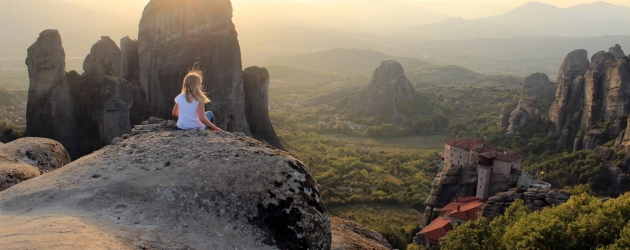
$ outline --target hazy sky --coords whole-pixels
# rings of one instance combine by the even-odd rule
[[[133,9],[134,11],[146,5],[150,1],[146,0],[64,0],[64,1],[76,3],[84,6],[90,8],[126,9]],[[447,0],[443,1],[427,0],[407,0],[412,1],[432,3],[438,2],[455,3],[477,4],[508,5],[518,6],[531,1],[529,0]],[[551,4],[560,7],[570,7],[579,4],[597,2],[592,0],[538,0],[535,2],[541,2]],[[630,0],[606,0],[606,2],[630,7]],[[343,0],[293,0],[298,2],[313,3],[331,1],[345,1]],[[253,1],[261,1],[259,0],[232,0],[233,3],[237,4],[241,4]],[[358,1],[356,0],[345,0],[348,1]]]

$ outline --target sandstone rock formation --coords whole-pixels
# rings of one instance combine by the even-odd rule
[[[523,96],[521,100],[519,100],[518,106],[511,112],[505,109],[504,108],[500,117],[499,127],[507,127],[511,133],[514,133],[516,128],[524,125],[529,120],[540,115],[540,111],[537,102],[539,98],[543,98],[549,95],[552,90],[553,85],[551,83],[548,76],[543,73],[535,73],[525,78],[525,79],[522,85],[523,92]]]
[[[120,76],[121,68],[121,51],[113,40],[107,36],[102,36],[100,40],[92,46],[90,52],[84,60],[83,69],[86,75],[90,77],[95,83],[99,83],[105,76]]]
[[[625,56],[626,56],[624,52],[619,44],[614,44],[616,45],[610,48],[609,49],[609,53],[610,53],[616,58],[614,59],[619,59],[624,57]]]
[[[245,115],[242,66],[240,49],[234,24],[232,22],[232,7],[229,0],[213,0],[203,1],[197,0],[185,1],[151,0],[145,9],[139,25],[138,47],[140,62],[140,81],[147,95],[151,114],[162,117],[169,117],[175,98],[180,92],[183,77],[196,62],[204,72],[204,85],[212,101],[205,108],[214,112],[217,126],[227,131],[250,133]]]
[[[607,70],[606,94],[603,118],[606,121],[612,121],[617,118],[630,115],[630,59],[626,58],[614,61]]]
[[[584,130],[589,128],[602,118],[603,100],[605,98],[605,94],[608,90],[605,85],[606,79],[606,73],[607,69],[614,59],[613,55],[609,53],[597,53],[592,58],[592,63],[590,68],[585,74],[585,86],[584,111],[581,122],[580,129]]]
[[[544,73],[534,73],[529,76],[525,78],[522,87],[524,91],[524,97],[529,98],[539,98],[546,94],[551,84],[548,76]]]
[[[389,60],[381,63],[381,65],[374,71],[371,83],[363,90],[359,92],[356,100],[352,100],[352,105],[356,108],[362,110],[364,116],[369,117],[378,117],[388,119],[392,119],[395,123],[400,124],[404,122],[405,116],[397,111],[397,106],[402,100],[415,100],[415,91],[410,81],[406,78],[404,70],[401,64],[395,61]]]
[[[550,119],[556,126],[556,133],[560,138],[557,143],[559,151],[570,148],[573,141],[573,150],[597,148],[593,141],[603,142],[614,138],[626,127],[625,117],[630,114],[630,91],[627,87],[630,83],[630,72],[629,59],[623,56],[623,52],[619,45],[615,45],[608,52],[600,51],[594,54],[591,59],[591,64],[587,71],[582,74],[583,68],[586,63],[586,52],[582,50],[571,52],[564,61],[558,80],[562,79],[558,87],[556,99],[549,112]],[[595,140],[591,138],[583,138],[573,139],[581,130],[587,137],[591,130],[600,130],[608,129]],[[572,80],[573,84],[567,84]]]
[[[269,74],[266,68],[250,67],[243,71],[245,99],[245,112],[248,124],[251,132],[254,137],[265,141],[279,149],[283,149],[283,146],[278,137],[274,129],[269,116],[268,90],[269,84]]]
[[[489,198],[487,202],[480,207],[477,213],[478,216],[483,216],[490,219],[494,218],[499,215],[503,214],[506,209],[510,207],[513,202],[519,199],[524,200],[529,209],[534,210],[541,210],[545,207],[564,203],[568,201],[571,195],[571,194],[563,190],[549,189],[541,189],[531,188],[527,189],[513,188],[506,192],[497,193],[496,195]]]
[[[71,162],[70,156],[63,146],[59,143],[50,139],[29,137],[27,138],[22,138],[6,144],[0,144],[0,192],[19,183],[52,171],[61,167]]]
[[[515,129],[524,125],[530,119],[539,115],[539,111],[536,103],[537,99],[533,97],[525,99],[521,99],[518,106],[510,115],[509,124],[508,128],[510,132],[514,133]]]
[[[513,109],[508,108],[510,107],[506,107],[504,108],[503,108],[499,117],[498,126],[502,128],[506,128],[509,127],[510,123],[509,121],[510,119],[511,114],[513,111]]]
[[[137,126],[130,136],[115,139],[113,144],[55,171],[0,192],[0,220],[2,224],[0,245],[18,249],[26,247],[39,249],[43,246],[69,244],[69,248],[84,249],[89,246],[111,249],[331,249],[330,221],[316,184],[308,167],[285,152],[272,149],[242,134],[221,133],[217,134],[207,131],[171,131],[176,123],[152,119],[144,125]],[[85,237],[78,238],[63,231],[45,231],[49,227],[56,229],[72,228]],[[35,229],[26,240],[20,233],[25,231],[25,224]],[[94,243],[89,240],[95,238],[101,239]]]
[[[549,114],[549,118],[556,126],[556,135],[560,135],[558,142],[558,149],[566,149],[571,141],[569,143],[569,138],[572,138],[578,130],[581,117],[581,113],[584,100],[584,75],[590,66],[586,50],[577,50],[568,54],[565,58],[560,68],[557,80],[558,88],[556,92],[556,99],[550,108]]]
[[[121,39],[120,44],[121,57],[120,68],[120,76],[125,79],[129,81],[139,80],[140,65],[139,67],[138,43],[127,36]]]
[[[358,223],[338,218],[331,218],[332,244],[331,250],[362,250],[366,249],[375,250],[389,250],[393,248],[384,237],[375,231]]]
[[[97,43],[92,46],[90,53],[86,58],[84,64],[84,72],[80,80],[80,86],[76,87],[82,89],[75,97],[77,103],[81,104],[85,108],[78,110],[79,120],[83,123],[82,127],[91,126],[95,124],[88,123],[82,119],[93,120],[98,127],[99,140],[108,145],[113,139],[131,131],[130,110],[134,103],[132,91],[129,88],[127,81],[120,77],[121,67],[121,52],[115,42],[108,37],[104,36]],[[85,137],[84,140],[90,140]]]
[[[65,71],[65,53],[63,48],[60,33],[56,30],[44,30],[37,40],[28,50],[28,56],[26,60],[30,79],[26,117],[27,121],[25,136],[49,138],[61,142],[73,158],[79,156],[78,139],[74,110]]]

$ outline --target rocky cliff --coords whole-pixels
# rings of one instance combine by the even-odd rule
[[[237,33],[232,22],[232,8],[230,0],[189,0],[185,1],[151,0],[145,8],[139,26],[138,45],[140,65],[140,81],[147,96],[151,114],[163,117],[168,117],[174,104],[174,97],[181,92],[181,80],[196,62],[204,72],[204,86],[212,101],[205,108],[214,112],[217,126],[227,131],[250,133],[245,114],[244,101],[243,78],[240,47],[237,38]]]
[[[71,162],[70,156],[63,146],[59,143],[50,139],[29,137],[31,138],[22,138],[6,144],[0,144],[0,191],[4,190],[22,182],[52,171],[61,167]]]
[[[555,124],[556,128],[555,134],[560,136],[558,143],[558,149],[563,149],[567,148],[569,144],[573,142],[571,139],[579,129],[579,122],[581,117],[581,113],[584,100],[584,75],[590,66],[586,50],[577,50],[568,54],[565,58],[560,68],[557,80],[558,88],[556,92],[556,99],[550,108],[549,115],[549,119]]]
[[[268,90],[269,84],[269,73],[266,68],[250,67],[243,71],[245,99],[245,112],[247,121],[251,132],[254,137],[265,141],[279,149],[283,149],[283,146],[278,137],[274,129],[269,116]]]
[[[26,117],[27,121],[25,136],[50,138],[60,142],[68,151],[72,157],[79,157],[79,143],[73,105],[65,70],[65,53],[63,48],[60,33],[56,30],[44,30],[39,36],[36,42],[28,48],[28,55],[26,62],[30,79]]]
[[[629,60],[624,56],[620,46],[616,45],[607,52],[599,51],[593,55],[589,67],[585,72],[583,67],[587,65],[586,51],[582,50],[571,52],[563,62],[558,79],[560,81],[556,95],[556,99],[550,109],[549,115],[550,119],[556,126],[556,134],[560,137],[557,144],[559,150],[572,148],[576,150],[587,149],[595,149],[599,143],[614,139],[625,127],[625,117],[630,114],[630,91],[627,87],[630,83],[630,68],[628,64]],[[578,134],[586,136],[575,139]]]
[[[139,79],[139,70],[140,72],[138,49],[138,43],[127,36],[121,39],[120,42],[121,59],[120,66],[120,76],[125,79],[129,81],[134,81]]]
[[[144,125],[138,125],[130,135],[115,139],[113,144],[55,171],[0,192],[0,235],[0,245],[9,249],[23,249],[28,248],[45,249],[62,245],[64,249],[83,249],[87,246],[109,249],[331,249],[330,221],[312,174],[304,164],[283,151],[272,149],[242,134],[221,133],[217,134],[207,131],[173,131],[175,122],[152,119]]]
[[[399,124],[403,123],[405,119],[405,115],[397,112],[397,106],[400,102],[414,100],[415,98],[415,91],[410,81],[406,78],[404,69],[401,64],[395,61],[389,60],[383,62],[373,73],[371,83],[363,90],[358,92],[357,96],[349,105],[361,110],[365,117],[376,117],[386,119],[390,119]]]
[[[603,99],[608,91],[605,86],[607,81],[606,72],[609,66],[616,58],[610,53],[599,53],[599,52],[592,57],[592,63],[590,68],[585,74],[584,114],[581,121],[580,129],[585,130],[589,128],[602,118],[601,116],[601,112],[603,108]]]

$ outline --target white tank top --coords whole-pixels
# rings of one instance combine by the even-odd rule
[[[206,129],[206,126],[200,121],[197,110],[198,108],[199,102],[192,98],[192,103],[188,103],[184,94],[185,93],[181,93],[175,98],[175,102],[178,104],[179,110],[179,115],[177,125],[180,129],[186,130],[195,129]]]

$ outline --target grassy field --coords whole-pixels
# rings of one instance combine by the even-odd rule
[[[396,152],[415,153],[438,152],[443,148],[445,137],[444,135],[416,136],[393,138],[374,138],[356,137],[341,135],[322,135],[323,137],[340,141],[358,150],[373,150],[379,152]]]

